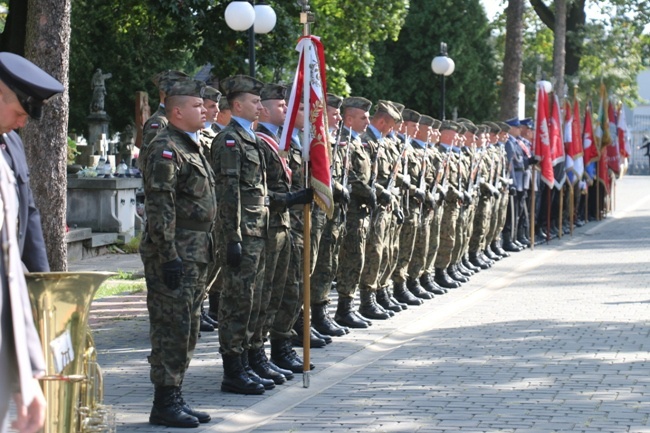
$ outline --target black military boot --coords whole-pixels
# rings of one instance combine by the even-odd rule
[[[293,349],[289,338],[285,339],[271,339],[271,360],[273,364],[280,368],[288,370],[294,373],[303,373],[303,361]],[[310,363],[310,370],[316,369],[314,365]]]
[[[514,244],[512,240],[509,232],[507,233],[504,231],[502,235],[503,237],[503,247],[501,248],[496,241],[492,243],[491,247],[493,251],[500,255],[507,257],[507,255],[502,254],[501,250],[505,250],[505,252],[518,252],[522,249],[515,244]]]
[[[178,403],[183,411],[184,412],[198,419],[199,423],[207,423],[211,420],[211,416],[206,412],[196,410],[190,407],[184,400],[182,394],[181,387],[176,387],[176,398]]]
[[[294,373],[290,370],[285,369],[281,368],[274,364],[271,360],[267,358],[267,361],[270,368],[274,371],[283,375],[288,380],[292,380],[294,377]]]
[[[389,285],[385,287],[385,289],[390,301],[395,304],[399,306],[404,310],[408,309],[408,304],[398,301],[394,296],[394,291],[391,289],[390,282]]]
[[[220,292],[210,293],[208,295],[209,308],[208,310],[208,314],[216,323],[218,320],[218,314],[219,306]]]
[[[262,384],[254,382],[245,371],[241,361],[241,355],[226,355],[222,355],[224,370],[224,375],[221,387],[221,391],[239,394],[256,395],[262,394],[266,391]]]
[[[476,273],[480,272],[481,268],[478,266],[476,266],[470,262],[469,257],[467,254],[463,256],[462,261],[464,267],[470,270],[476,274]]]
[[[458,262],[457,262],[455,266],[458,272],[465,276],[469,278],[470,277],[474,275],[474,272],[465,266],[462,260],[462,259]]]
[[[455,266],[456,265],[450,265],[446,270],[447,275],[454,280],[460,283],[464,283],[469,281],[469,278],[466,277],[458,272]]]
[[[196,417],[185,412],[179,403],[177,398],[177,394],[179,387],[173,386],[156,386],[155,390],[153,406],[149,418],[149,424],[173,427],[194,428],[199,426],[199,421]]]
[[[202,306],[201,311],[201,322],[205,322],[213,327],[213,329],[217,329],[218,327],[218,321],[213,319],[209,315],[207,310],[205,310]]]
[[[439,286],[433,279],[431,275],[427,271],[419,277],[420,284],[426,291],[434,294],[435,295],[442,295],[447,293],[447,290]]]
[[[265,390],[270,390],[275,388],[275,384],[273,380],[261,378],[261,377],[257,375],[250,365],[249,360],[249,350],[244,350],[241,355],[242,365],[246,373],[253,382],[261,384]]]
[[[325,344],[331,344],[333,340],[332,339],[330,336],[321,334],[321,333],[316,330],[312,327],[310,327],[311,332],[314,336],[323,340],[327,343]]]
[[[407,289],[416,297],[421,299],[428,300],[434,298],[434,294],[426,291],[419,283],[419,279],[415,278],[409,277],[406,282]]]
[[[368,290],[360,290],[360,302],[359,313],[363,316],[371,319],[382,320],[386,320],[390,318],[390,314],[377,304],[376,299],[376,295],[374,291]]]
[[[392,301],[388,293],[387,288],[379,288],[376,294],[376,300],[378,304],[388,311],[396,312],[400,312],[404,309],[398,304],[393,302]]]
[[[453,280],[447,273],[445,269],[441,268],[435,268],[435,272],[434,281],[440,286],[447,289],[454,289],[460,287],[461,284],[457,281]]]
[[[262,378],[272,380],[277,385],[285,383],[287,379],[284,375],[271,368],[271,367],[263,347],[258,349],[250,349],[248,358],[250,366],[257,375]]]
[[[362,320],[355,314],[354,307],[354,299],[349,297],[344,297],[339,295],[337,308],[334,319],[339,325],[357,329],[362,328],[366,328],[369,326],[367,321]]]
[[[393,295],[397,301],[406,304],[415,306],[423,304],[423,300],[415,296],[407,289],[406,282],[399,283],[395,282],[393,288]]]
[[[294,324],[293,329],[295,333],[294,337],[292,337],[292,345],[299,347],[303,347],[304,325],[303,311],[301,310],[299,314],[298,318]],[[324,340],[318,337],[312,332],[310,327],[310,336],[309,334],[311,348],[322,348],[326,346],[327,342]]]
[[[488,269],[490,266],[487,262],[483,261],[478,253],[479,252],[470,252],[469,255],[469,261],[474,265],[479,268],[483,270]]]
[[[215,330],[214,326],[209,322],[206,319],[207,315],[204,310],[205,309],[201,308],[200,319],[200,331],[203,332],[214,332]]]
[[[494,262],[500,260],[504,257],[502,256],[497,254],[489,247],[491,246],[487,246],[483,252],[486,257]]]
[[[495,261],[491,259],[486,255],[485,250],[482,250],[477,253],[479,258],[490,267],[491,267],[494,265]]]
[[[327,304],[326,303],[318,305],[312,305],[311,326],[321,334],[329,336],[342,336],[349,333],[349,329],[345,327],[341,327],[333,321],[329,314]]]

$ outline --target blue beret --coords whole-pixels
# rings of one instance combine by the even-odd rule
[[[518,117],[514,117],[516,118],[512,118],[505,121],[506,124],[513,127],[520,127],[520,122]]]
[[[64,89],[63,85],[57,80],[41,69],[30,61],[18,55],[7,52],[0,52],[0,78],[16,95],[21,105],[30,117],[39,120],[42,115],[42,104],[48,99],[58,93],[62,93]]]
[[[532,118],[528,117],[521,120],[520,123],[523,126],[525,126],[531,129],[534,127]]]

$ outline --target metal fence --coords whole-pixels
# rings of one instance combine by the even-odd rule
[[[628,170],[628,174],[643,175],[650,175],[650,159],[646,154],[650,149],[641,149],[640,147],[650,135],[650,114],[634,114],[632,123],[629,126],[630,144],[629,148],[630,152],[630,156]]]

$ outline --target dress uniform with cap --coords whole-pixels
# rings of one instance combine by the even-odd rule
[[[11,129],[10,118],[2,119],[3,151],[0,157],[0,202],[2,202],[0,231],[2,231],[3,247],[0,252],[1,291],[0,298],[0,431],[5,431],[8,406],[12,393],[21,392],[24,407],[31,405],[38,392],[42,394],[33,378],[45,373],[45,362],[39,337],[35,327],[27,288],[24,280],[21,259],[30,271],[49,271],[38,211],[35,207],[29,185],[28,171],[22,143],[19,136]],[[28,60],[15,54],[3,52],[0,56],[0,80],[13,92],[24,111],[35,120],[40,119],[45,101],[64,90],[62,84]],[[12,103],[11,95],[2,94],[3,103]]]
[[[147,285],[147,305],[150,323],[151,354],[148,358],[150,365],[150,378],[155,387],[154,402],[149,421],[153,424],[180,427],[195,427],[211,419],[207,413],[193,410],[183,401],[181,387],[198,338],[200,319],[200,308],[204,298],[208,268],[213,260],[213,226],[217,212],[214,174],[199,142],[199,129],[187,131],[174,124],[174,116],[168,125],[147,147],[143,176],[145,195],[145,209],[148,216],[140,248]],[[167,91],[167,98],[182,96],[202,98],[205,85],[200,81],[185,79],[176,81]]]

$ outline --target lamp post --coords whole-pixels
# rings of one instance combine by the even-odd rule
[[[273,8],[261,1],[256,4],[255,0],[250,1],[232,1],[227,7],[225,11],[225,19],[228,27],[236,31],[248,31],[249,41],[249,75],[254,78],[256,73],[255,62],[255,33],[264,34],[269,33],[275,26],[277,18]]]
[[[441,41],[440,48],[440,54],[432,59],[431,67],[434,73],[441,76],[441,120],[445,121],[445,77],[450,75],[454,72],[455,64],[453,60],[447,56],[447,44]]]

